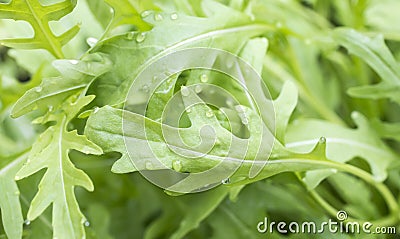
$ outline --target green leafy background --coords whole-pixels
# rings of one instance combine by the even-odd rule
[[[399,194],[400,188],[400,28],[399,2],[395,0],[290,0],[286,1],[266,0],[76,0],[0,0],[0,238],[66,238],[305,238],[303,234],[259,234],[256,225],[266,217],[270,220],[289,222],[313,221],[319,223],[336,218],[337,210],[346,210],[350,221],[370,221],[376,226],[390,226],[400,230]],[[254,107],[241,87],[227,76],[198,69],[188,70],[171,75],[156,91],[150,101],[145,114],[129,112],[124,107],[129,88],[136,76],[153,62],[172,52],[193,47],[206,47],[224,50],[239,56],[261,76],[272,97],[267,97],[262,90],[251,92],[257,105],[274,104],[275,124],[267,110]],[[140,164],[133,165],[125,146],[121,122],[123,118],[130,128],[145,127],[128,135],[138,149],[149,142],[156,150],[156,156],[172,170],[193,173],[209,169],[217,163],[214,159],[226,155],[230,143],[250,147],[243,156],[246,160],[230,178],[226,179],[217,173],[201,181],[187,181],[177,186],[189,192],[197,190],[206,184],[224,181],[221,185],[205,192],[181,195],[157,187],[146,180],[138,171],[145,170],[160,174],[158,166],[149,167],[143,154],[136,159]],[[191,91],[191,96],[182,99],[183,104],[199,103],[174,127],[163,121],[161,113],[177,92],[205,81],[223,88],[237,99],[237,106],[227,104],[219,110],[203,102],[201,90]],[[187,141],[195,139],[198,129],[205,125],[213,125],[220,143],[211,150],[209,155],[193,161],[166,149],[167,142],[162,138],[162,126],[181,133]],[[265,144],[261,132],[271,132],[275,135],[272,154],[257,155],[257,143]],[[334,234],[335,238],[396,238],[396,235]],[[263,163],[268,160],[266,166],[254,177],[249,177],[254,162]],[[242,83],[249,88],[258,82],[246,78]],[[144,103],[138,96],[130,103],[135,107]],[[235,161],[226,160],[223,167],[235,168]],[[331,238],[332,234],[325,232],[311,238]],[[238,109],[246,112],[249,118],[244,120]],[[143,134],[151,132],[147,141],[143,141]]]

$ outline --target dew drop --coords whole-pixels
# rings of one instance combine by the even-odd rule
[[[163,16],[162,15],[158,13],[159,14],[155,14],[154,19],[157,21],[162,21],[163,20]]]
[[[147,163],[146,161],[145,168],[145,169],[150,170],[154,169],[153,168],[153,164],[149,161]]]
[[[202,86],[201,85],[197,85],[195,88],[195,92],[198,94],[202,92]]]
[[[28,226],[29,224],[30,226],[31,222],[30,220],[26,220],[25,219],[24,224]]]
[[[230,178],[229,178],[222,180],[222,182],[221,183],[225,185],[230,183],[231,182]]]
[[[181,89],[181,94],[184,96],[189,96],[190,95],[190,91],[188,87],[184,86],[182,86]]]
[[[235,107],[237,112],[240,113],[244,113],[245,111],[243,107],[239,105],[240,106]]]
[[[232,100],[228,99],[229,100],[225,100],[227,101],[225,102],[227,106],[232,108],[234,104]]]
[[[142,32],[143,33],[139,33],[136,38],[136,40],[139,44],[140,43],[144,41],[146,37],[146,33]]]
[[[188,113],[191,113],[193,111],[191,110],[193,109],[190,108],[186,109],[187,114]]]
[[[38,93],[42,92],[43,88],[42,90],[42,87],[36,87],[35,91]]]
[[[326,138],[325,137],[321,137],[319,140],[319,143],[322,144],[326,143]]]
[[[145,18],[151,14],[151,11],[147,10],[145,12],[144,10],[141,14],[141,17],[144,18]]]
[[[174,161],[172,165],[173,169],[178,172],[182,169],[182,165],[180,161],[178,160],[176,161]]]
[[[49,107],[48,105],[48,110],[49,112],[53,112],[54,108],[54,106],[50,105]]]
[[[235,60],[231,58],[229,58],[228,60],[227,58],[226,65],[228,69],[232,68],[234,66]]]
[[[178,15],[177,13],[172,13],[170,16],[171,20],[177,20],[179,16]]]
[[[90,222],[86,220],[84,223],[84,226],[89,227],[90,226]]]
[[[215,146],[217,146],[221,145],[221,143],[220,139],[217,138],[215,142]]]
[[[206,112],[206,117],[210,118],[214,116],[214,114],[212,110],[210,110]]]
[[[246,116],[243,116],[241,122],[243,122],[241,123],[245,125],[249,124],[249,122]]]
[[[134,32],[130,32],[126,34],[126,39],[129,40],[133,40],[135,33]]]
[[[98,43],[98,39],[92,37],[89,37],[89,39],[88,37],[86,41],[87,43],[90,47],[93,47]]]
[[[20,192],[19,191],[16,191],[15,190],[14,195],[19,196],[20,194]]]
[[[148,85],[143,85],[142,87],[142,91],[146,93],[148,93],[150,90]]]
[[[95,107],[93,111],[94,115],[95,114],[99,111],[99,107]]]
[[[206,74],[202,74],[200,78],[200,81],[204,83],[208,82],[208,76]]]
[[[69,62],[73,65],[76,65],[80,62],[77,60],[70,60]]]

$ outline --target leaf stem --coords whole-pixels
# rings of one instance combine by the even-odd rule
[[[370,221],[376,225],[394,225],[400,221],[399,214],[400,210],[396,200],[393,195],[384,183],[378,182],[374,179],[372,175],[363,170],[349,164],[327,161],[297,158],[292,158],[286,159],[271,160],[266,164],[262,172],[254,178],[244,180],[244,182],[231,183],[232,185],[247,184],[258,181],[279,173],[289,171],[296,172],[291,169],[290,164],[307,166],[306,171],[318,169],[335,169],[342,172],[348,173],[363,180],[375,188],[380,193],[386,204],[389,211],[388,215],[378,220]],[[332,206],[315,191],[311,190],[310,192],[313,197],[327,212],[335,217],[338,210]],[[271,174],[271,165],[279,165],[283,170]],[[242,163],[247,168],[251,168],[253,164],[259,162],[255,161],[246,160]],[[362,221],[357,219],[350,219],[354,221]],[[289,166],[281,166],[285,164]]]

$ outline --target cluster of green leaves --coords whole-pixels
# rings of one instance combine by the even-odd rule
[[[264,238],[255,227],[265,216],[274,221],[311,221],[320,222],[336,217],[337,210],[347,210],[350,220],[369,221],[376,226],[399,226],[400,158],[400,30],[394,22],[399,22],[398,0],[303,0],[278,1],[274,0],[154,0],[150,1],[128,0],[22,0],[0,1],[0,51],[0,223],[0,238],[222,238]],[[167,80],[157,88],[144,113],[137,113],[134,109],[143,105],[141,96],[127,99],[133,80],[147,67],[170,53],[195,47],[217,48],[239,56],[259,74],[273,97],[267,97],[255,79],[243,79],[241,87],[226,75],[197,69],[186,70],[172,75],[165,69]],[[213,127],[218,141],[206,156],[193,160],[171,151],[167,147],[182,147],[163,138],[163,130],[167,129],[195,145],[199,129],[206,125]],[[147,182],[136,170],[163,175],[161,168],[146,161],[155,156],[167,167],[190,176],[165,191]],[[164,120],[162,113],[181,90],[189,91],[186,98],[182,93],[181,105],[196,105],[176,125]],[[223,164],[224,169],[238,169],[227,179],[221,171],[198,181],[191,179],[190,174],[207,170],[219,163]],[[236,99],[235,105],[223,96],[190,87],[205,82],[222,88]],[[172,196],[174,190],[195,191],[222,180],[224,184],[205,192]],[[204,96],[226,103],[219,109],[204,103]],[[266,149],[269,143],[262,139],[266,132],[275,136],[271,155]],[[302,238],[302,235],[283,235],[276,233],[267,236],[273,238]],[[124,140],[132,142],[137,156],[128,153]],[[363,237],[380,238],[380,235],[342,235],[343,238]],[[237,149],[228,159],[222,160],[233,144]],[[250,100],[243,88],[248,88],[254,99]],[[252,171],[258,164],[261,171],[253,176]],[[274,117],[266,106],[274,104]],[[245,159],[238,167],[236,159]],[[143,151],[150,144],[153,151]],[[127,102],[132,109],[123,107]]]

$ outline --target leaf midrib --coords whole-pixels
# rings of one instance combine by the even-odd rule
[[[40,29],[46,40],[49,44],[53,50],[57,58],[61,59],[64,58],[63,54],[57,47],[54,43],[51,36],[49,35],[40,18],[39,17],[35,12],[32,6],[31,5],[29,0],[24,0],[30,11],[32,15]],[[40,4],[39,1],[38,4]],[[35,34],[37,34],[36,32]]]
[[[63,139],[64,127],[66,123],[68,117],[64,116],[63,117],[63,118],[59,128],[58,139],[58,153],[59,173],[61,180],[63,191],[62,189],[63,202],[65,205],[67,213],[68,221],[68,222],[72,222],[71,213],[70,215],[69,205],[67,201],[67,197],[66,193],[64,176],[63,161]],[[68,226],[74,235],[73,239],[74,238],[76,238],[75,231],[73,226],[72,223],[68,223]]]

